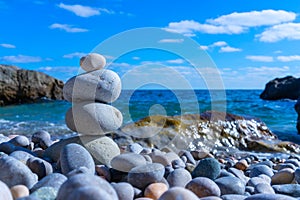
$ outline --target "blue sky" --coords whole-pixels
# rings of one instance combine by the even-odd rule
[[[126,81],[139,79],[149,82],[158,83],[173,79],[170,84],[175,87],[181,88],[178,79],[180,77],[188,82],[190,88],[207,88],[209,81],[216,80],[215,76],[221,76],[222,83],[226,89],[238,88],[245,89],[263,89],[266,82],[274,78],[289,75],[300,76],[300,0],[268,0],[264,1],[252,0],[239,1],[235,0],[217,0],[205,1],[193,0],[183,1],[175,0],[171,1],[147,0],[88,0],[84,1],[70,0],[32,0],[0,0],[0,17],[1,21],[0,42],[0,63],[16,65],[22,68],[38,70],[59,78],[65,81],[72,76],[77,74],[80,57],[98,48],[99,52],[104,54],[110,64],[108,68],[114,70]],[[163,44],[170,49],[183,48],[187,40],[196,41],[207,54],[197,59],[211,59],[210,64],[202,63],[206,75],[199,76],[189,61],[189,55],[176,55],[172,52],[161,51],[157,49],[139,49],[117,57],[100,48],[103,41],[110,41],[111,37],[125,31],[145,27],[155,27],[169,34],[161,34],[161,38],[141,35],[136,35],[137,40],[157,39],[156,43]],[[134,38],[130,41],[122,41],[118,44],[111,45],[111,49],[122,49],[122,45],[130,45],[136,42]],[[171,71],[176,70],[176,76]],[[191,50],[184,48],[187,53]]]

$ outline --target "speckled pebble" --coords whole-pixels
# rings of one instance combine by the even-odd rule
[[[87,72],[93,71],[94,70],[98,70],[104,68],[105,64],[106,66],[106,61],[105,57],[97,53],[91,53],[87,55],[82,57],[80,60],[80,64],[81,68]]]
[[[56,200],[57,192],[59,191],[55,188],[51,187],[42,187],[38,189],[29,196],[36,197],[39,199],[44,200]]]
[[[220,196],[221,194],[220,188],[218,186],[215,182],[208,178],[204,177],[197,177],[199,178],[195,178],[189,182],[186,186],[186,189],[188,189],[192,191],[194,193],[200,198],[200,197],[215,196]]]
[[[53,173],[45,177],[36,183],[31,189],[32,193],[33,192],[42,187],[52,187],[57,189],[58,190],[63,183],[67,180],[67,177],[62,174],[58,173]]]

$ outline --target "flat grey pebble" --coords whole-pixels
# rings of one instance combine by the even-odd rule
[[[191,181],[192,179],[191,173],[186,170],[182,168],[178,168],[180,169],[176,169],[169,173],[168,177],[167,175],[167,180],[169,184],[170,187],[176,187],[174,186],[181,187],[185,187],[187,183]]]
[[[113,197],[106,192],[106,191],[101,188],[93,186],[83,186],[85,187],[81,187],[73,191],[67,196],[65,200],[117,200],[119,199],[111,198]]]
[[[129,144],[127,147],[127,151],[134,153],[139,154],[143,151],[143,148],[140,144],[136,143],[132,143],[134,144]]]
[[[149,164],[138,166],[130,170],[128,174],[128,183],[129,183],[133,186],[138,188],[143,189],[148,185],[155,182],[160,182],[163,178],[165,170],[164,166],[162,164],[156,163],[149,163]]]
[[[274,190],[271,186],[270,184],[264,183],[260,183],[256,185],[255,188],[254,193],[257,193],[255,194],[259,193],[274,194],[275,194]]]
[[[81,167],[74,169],[66,174],[66,178],[67,176],[68,178],[75,175],[80,174],[88,174],[93,175],[95,174],[91,173],[91,170],[86,167],[82,166]]]
[[[265,165],[259,165],[255,166],[255,167],[251,169],[250,174],[249,173],[250,178],[259,176],[260,174],[264,174],[270,177],[272,177],[274,174],[271,168]]]
[[[95,174],[95,165],[92,157],[88,151],[83,147],[80,145],[73,143],[66,145],[62,150],[60,154],[60,161],[61,169],[63,174],[66,174],[73,170],[81,167],[85,167],[90,170],[91,174]]]
[[[282,185],[273,185],[272,188],[274,189],[275,193],[288,195],[291,196],[296,197],[300,197],[300,185],[296,184],[284,184]]]
[[[0,180],[7,184],[8,187],[12,187],[12,186],[21,184],[24,185],[30,189],[37,181],[38,179],[37,175],[31,172],[31,171],[26,165],[14,158],[10,156],[2,156],[0,159]]]
[[[176,200],[174,199],[183,200],[199,200],[199,199],[194,193],[187,189],[180,187],[173,187],[162,194],[158,200]]]
[[[132,200],[134,197],[134,188],[128,183],[124,182],[121,182],[117,183],[113,183],[111,184],[113,188],[114,188],[117,193],[119,200]]]
[[[247,183],[248,186],[250,186],[254,187],[258,184],[262,183],[266,183],[268,182],[264,179],[260,177],[253,177],[252,179],[251,177]]]
[[[26,164],[28,159],[33,158],[35,157],[31,154],[27,152],[23,151],[15,151],[11,153],[10,156],[13,157],[18,160],[25,164]]]
[[[45,177],[39,181],[31,188],[31,192],[33,192],[42,187],[52,187],[57,189],[58,190],[63,183],[67,180],[67,177],[59,173],[53,173]]]
[[[247,198],[248,197],[244,195],[232,194],[226,194],[228,195],[223,195],[221,196],[222,200],[243,200]]]
[[[29,147],[30,143],[29,139],[27,137],[20,135],[18,136],[17,136],[11,139],[9,142],[10,143],[15,144],[13,145],[23,147],[25,148]]]
[[[56,200],[65,200],[69,197],[71,192],[77,190],[82,187],[86,186],[90,186],[95,187],[104,191],[109,195],[108,199],[113,200],[118,200],[118,197],[116,192],[110,184],[105,180],[97,176],[93,175],[82,174],[78,174],[69,178],[66,182],[63,183],[58,192]]]
[[[297,200],[294,198],[286,195],[276,194],[254,194],[256,195],[252,195],[246,198],[245,200]]]
[[[192,191],[194,193],[200,198],[202,197],[213,196],[220,196],[221,194],[220,188],[219,187],[215,182],[208,178],[204,177],[198,177],[193,179],[186,185],[186,189],[188,189]]]
[[[222,195],[229,194],[244,194],[245,190],[245,186],[243,182],[238,178],[234,177],[223,177],[215,180],[215,183],[219,186]]]
[[[145,159],[142,155],[134,153],[124,153],[114,157],[111,161],[111,167],[116,170],[124,172],[128,172],[133,168],[141,165],[145,165],[146,164],[146,160]]]

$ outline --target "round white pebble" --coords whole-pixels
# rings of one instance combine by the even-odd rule
[[[80,59],[80,65],[82,69],[88,72],[101,69],[106,65],[106,61],[105,57],[99,54],[95,53],[91,53],[86,56],[85,56]]]

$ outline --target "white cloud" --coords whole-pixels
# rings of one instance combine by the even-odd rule
[[[55,23],[53,24],[48,28],[53,29],[58,29],[63,30],[67,32],[73,33],[82,32],[87,32],[88,30],[89,29],[77,28],[71,26],[73,25],[63,24]]]
[[[193,20],[183,20],[179,22],[171,22],[164,30],[171,32],[179,33],[189,37],[195,36],[196,31],[197,32],[201,32],[211,34],[238,34],[244,32],[244,28],[243,27],[235,26],[218,26],[210,24],[202,24]]]
[[[278,60],[282,62],[287,62],[296,61],[300,61],[300,55],[293,55],[291,56],[278,56],[277,59]]]
[[[63,9],[67,10],[74,13],[76,15],[82,17],[89,17],[97,15],[100,15],[100,11],[98,9],[87,6],[77,5],[68,5],[61,3],[57,6]]]
[[[1,60],[5,62],[16,63],[29,63],[40,62],[43,60],[39,57],[33,56],[20,55],[16,55],[18,56],[4,56],[0,58]]]
[[[168,60],[165,62],[172,64],[181,64],[185,62],[183,59],[175,59],[173,60]]]
[[[211,45],[209,46],[216,47],[220,47],[225,46],[228,44],[224,41],[218,41],[216,42],[215,42]]]
[[[3,44],[0,44],[1,47],[8,48],[16,48],[16,46],[11,44],[1,43]]]
[[[272,56],[263,56],[257,55],[259,56],[252,55],[248,55],[250,56],[246,56],[246,59],[253,61],[264,62],[273,62],[273,60],[274,60]]]
[[[209,46],[202,45],[199,47],[203,50],[208,50],[209,48]]]
[[[276,25],[266,29],[265,31],[260,34],[256,35],[256,37],[260,40],[258,41],[267,42],[276,42],[284,39],[293,40],[300,40],[300,23],[284,23],[286,24],[282,24]]]
[[[269,26],[283,23],[290,22],[296,19],[296,13],[282,10],[264,10],[260,11],[240,12],[242,13],[235,12],[227,15],[223,15],[217,18],[213,19],[206,20],[206,22],[202,23],[192,20],[184,20],[177,22],[170,22],[165,29],[166,31],[179,33],[188,36],[195,36],[197,32],[212,34],[239,34],[247,31],[250,27]]]
[[[161,43],[181,43],[185,40],[183,39],[162,39],[157,42]]]
[[[140,57],[135,56],[131,58],[134,60],[140,60]]]
[[[65,58],[71,58],[69,59],[76,58],[80,58],[88,54],[81,52],[75,52],[73,53],[67,54],[62,57]]]
[[[239,52],[243,50],[239,48],[236,48],[228,46],[222,46],[219,51],[219,52],[223,53],[224,52]]]
[[[283,52],[281,50],[277,50],[277,51],[272,52],[275,54],[281,54]]]
[[[252,27],[265,26],[274,25],[286,22],[290,22],[296,19],[297,14],[293,12],[289,12],[282,10],[273,10],[269,9],[269,10],[256,11],[244,12],[240,13],[236,12],[226,15],[221,16],[215,19],[211,19],[207,20],[207,22],[212,24],[225,26],[224,25],[228,26],[233,25],[231,26]]]

